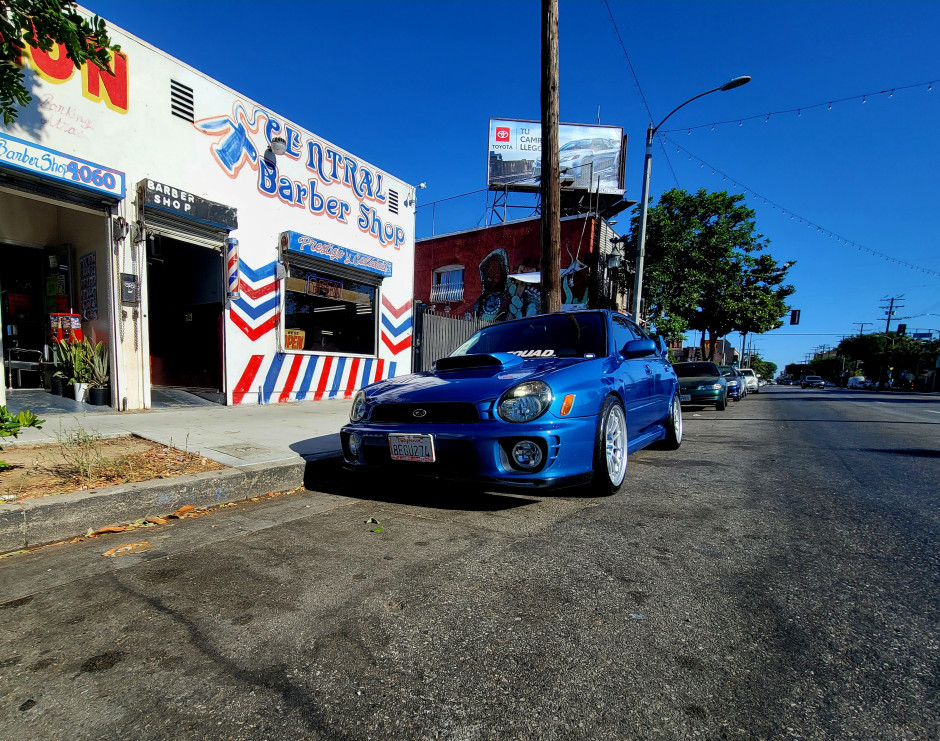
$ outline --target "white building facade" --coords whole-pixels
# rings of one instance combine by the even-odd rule
[[[4,363],[0,402],[5,404],[5,388],[47,380],[54,327],[65,321],[108,346],[111,363],[110,405],[123,410],[150,408],[154,389],[184,389],[225,404],[273,403],[347,397],[368,383],[411,371],[414,244],[414,188],[110,24],[109,35],[122,49],[113,61],[113,77],[88,64],[77,70],[60,47],[49,53],[30,48],[22,60],[33,101],[12,126],[0,126],[0,311]]]

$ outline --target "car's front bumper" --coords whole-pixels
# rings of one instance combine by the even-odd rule
[[[340,434],[345,466],[355,469],[396,472],[447,479],[470,480],[486,484],[528,489],[570,486],[588,483],[593,475],[593,455],[597,420],[594,416],[559,420],[550,416],[531,423],[517,425],[494,420],[462,424],[410,425],[398,424],[350,423],[341,429]],[[423,434],[432,436],[435,455],[434,462],[392,461],[389,444],[389,435]],[[512,463],[510,453],[513,445],[523,439],[536,441],[543,453],[541,464],[535,470],[521,470]],[[354,434],[359,436],[359,448],[355,455],[351,452],[350,438]]]
[[[690,389],[680,389],[680,395],[683,404],[714,404],[723,398],[725,392],[724,389],[708,389],[706,390],[694,388]],[[690,398],[686,399],[687,395]]]

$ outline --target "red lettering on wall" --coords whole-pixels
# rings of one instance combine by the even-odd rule
[[[121,113],[126,113],[128,109],[128,63],[126,55],[120,52],[112,56],[110,67],[113,75],[104,72],[90,62],[83,65],[82,69],[83,91],[84,96],[97,102],[103,100],[108,107]]]
[[[29,59],[32,67],[44,80],[54,83],[60,83],[69,80],[74,72],[74,63],[68,58],[64,44],[55,44],[48,53],[36,47],[27,46]]]
[[[103,71],[91,62],[87,62],[81,67],[82,93],[85,97],[96,102],[104,102],[110,109],[123,114],[129,111],[129,88],[128,59],[126,54],[120,52],[112,56],[109,68],[113,74]],[[32,68],[43,80],[57,85],[70,80],[75,70],[75,65],[67,55],[64,44],[57,44],[48,52],[27,45],[25,57]]]

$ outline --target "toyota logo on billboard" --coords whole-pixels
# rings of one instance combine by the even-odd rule
[[[507,127],[496,127],[496,141],[500,143],[508,143],[510,140],[510,129]]]

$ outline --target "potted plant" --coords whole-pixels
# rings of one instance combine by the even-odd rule
[[[109,387],[109,359],[108,348],[100,340],[93,346],[86,337],[84,341],[86,358],[89,371],[88,403],[95,405],[105,405],[109,403],[110,392]]]
[[[72,377],[71,354],[70,349],[66,343],[61,341],[57,341],[52,349],[54,371],[50,383],[50,387],[51,393],[60,396],[64,396],[64,388],[68,379]]]
[[[85,402],[88,386],[91,380],[90,355],[94,350],[87,338],[80,342],[72,341],[66,345],[68,350],[71,367],[71,376],[68,383],[73,388],[75,401]]]

